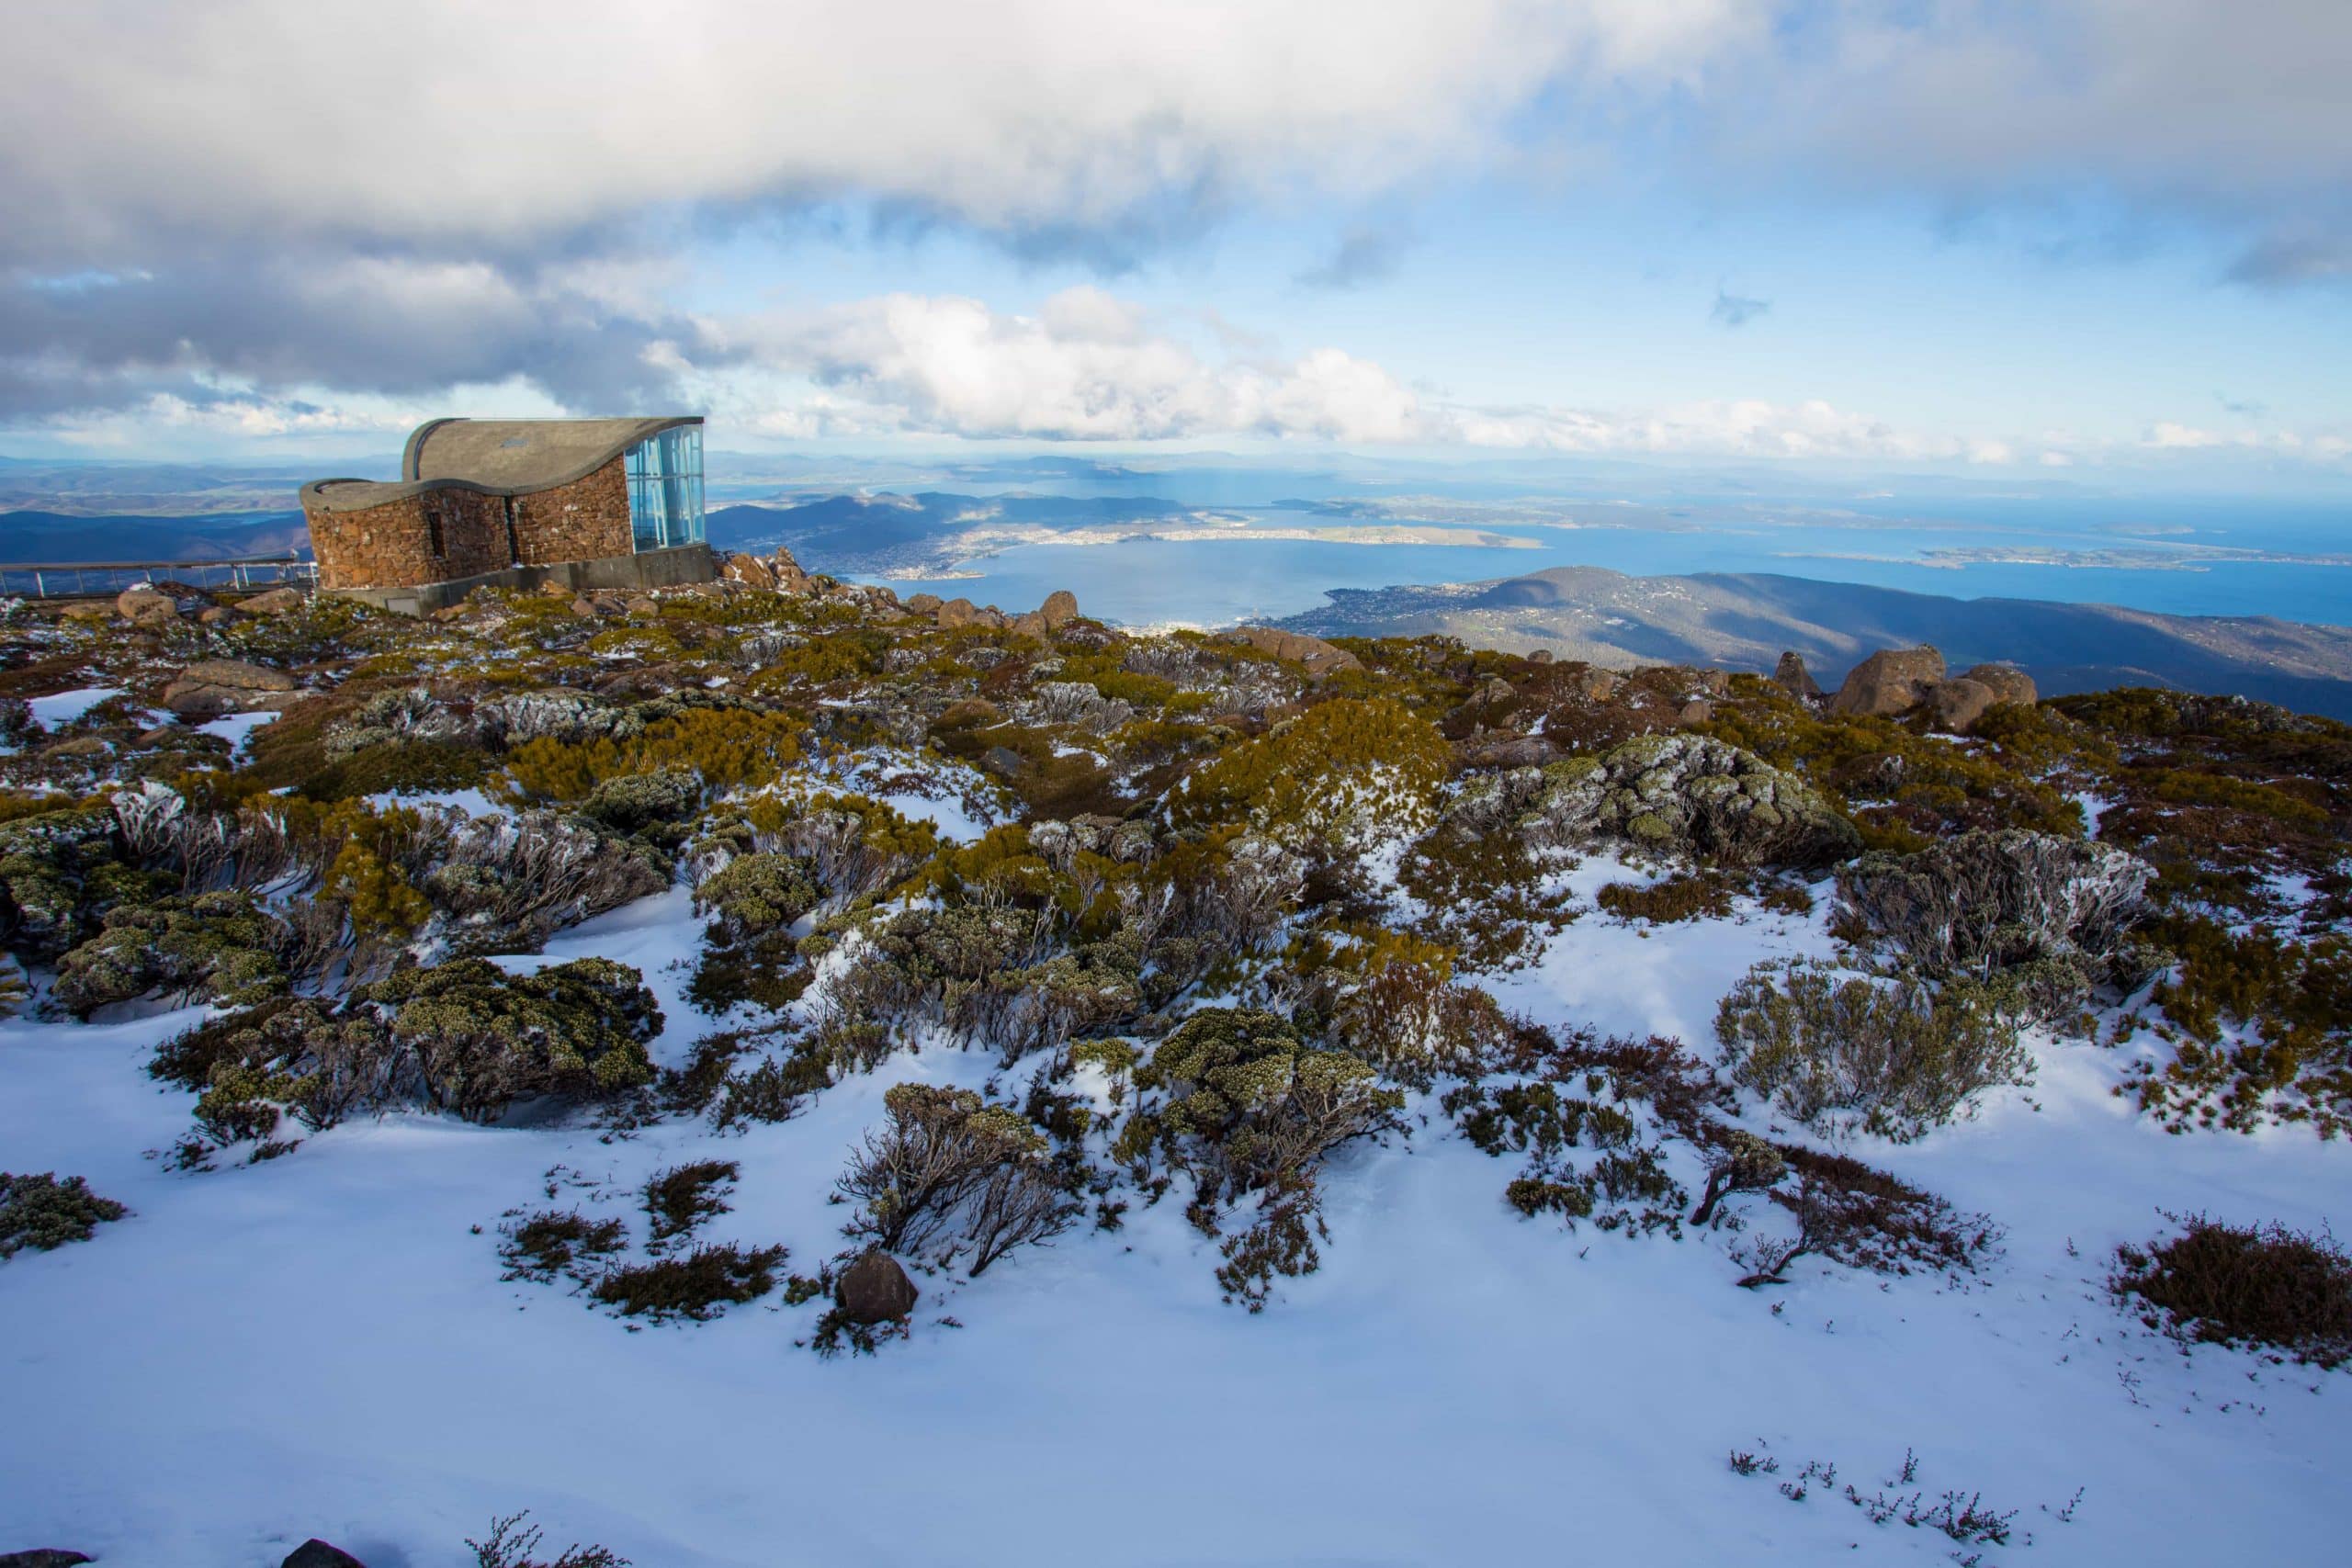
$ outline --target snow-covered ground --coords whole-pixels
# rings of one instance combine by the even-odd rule
[[[503,1211],[544,1204],[547,1176],[593,1181],[560,1199],[634,1219],[635,1186],[682,1157],[735,1158],[743,1175],[714,1238],[787,1243],[805,1271],[842,1246],[830,1184],[894,1081],[984,1082],[991,1056],[931,1050],[829,1090],[799,1119],[727,1138],[675,1122],[609,1142],[588,1128],[485,1128],[413,1115],[343,1126],[268,1164],[184,1176],[150,1158],[187,1129],[191,1098],[143,1077],[147,1050],[194,1013],[103,1026],[0,1023],[0,1168],[80,1174],[135,1212],[86,1243],[0,1263],[0,1547],[71,1544],[118,1568],[265,1564],[317,1533],[379,1568],[458,1568],[492,1516],[529,1507],[551,1542],[599,1540],[647,1568],[799,1564],[1941,1563],[1954,1546],[1933,1530],[1874,1525],[1836,1493],[1876,1490],[1914,1451],[1928,1500],[1954,1488],[2017,1514],[2017,1539],[1983,1560],[2036,1565],[2342,1562],[2341,1471],[2352,1450],[2352,1381],[2205,1348],[2188,1357],[2118,1313],[2099,1283],[2112,1247],[2159,1229],[2159,1207],[2308,1226],[2347,1216],[2345,1151],[2301,1134],[2167,1136],[2108,1092],[2127,1064],[2098,1047],[2043,1043],[2039,1084],[1914,1145],[1857,1152],[2007,1226],[2006,1253],[1966,1285],[1798,1265],[1786,1289],[1741,1292],[1722,1235],[1634,1240],[1520,1219],[1499,1198],[1515,1167],[1477,1153],[1430,1106],[1412,1138],[1344,1151],[1327,1178],[1324,1265],[1257,1317],[1218,1302],[1214,1253],[1171,1202],[1009,1259],[972,1284],[926,1287],[911,1339],[830,1362],[797,1347],[819,1311],[768,1300],[708,1325],[636,1330],[551,1288],[499,1282],[494,1232]],[[1820,921],[1742,907],[1733,919],[1643,929],[1588,912],[1497,995],[1541,1020],[1708,1041],[1715,999],[1759,955],[1826,950]],[[674,1063],[707,1025],[680,997],[698,928],[676,890],[566,932],[546,961],[598,953],[640,966],[669,1017],[658,1054]],[[1838,1481],[1793,1503],[1776,1488],[1813,1460],[1836,1463]],[[1776,1456],[1777,1477],[1734,1475],[1731,1449]],[[1626,873],[1595,861],[1570,878],[1581,895]]]

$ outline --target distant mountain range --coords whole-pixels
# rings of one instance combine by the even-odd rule
[[[1782,650],[1797,650],[1826,688],[1834,688],[1851,666],[1880,648],[1932,644],[1957,668],[1992,660],[2018,663],[2051,695],[2138,683],[2249,696],[2303,711],[2352,721],[2352,630],[2257,617],[2176,616],[2115,606],[2010,599],[1962,599],[1769,574],[1630,575],[1596,568],[1554,568],[1518,577],[1467,584],[1331,591],[1329,604],[1277,624],[1321,637],[1450,635],[1479,647],[1522,652],[1547,647],[1560,657],[1611,666],[1674,661],[1770,671]]]
[[[300,511],[189,515],[78,514],[44,511],[0,511],[0,564],[127,561],[198,561],[309,552],[309,536]]]

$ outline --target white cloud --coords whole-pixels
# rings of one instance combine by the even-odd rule
[[[709,0],[691,6],[585,0],[534,7],[435,0],[363,8],[296,0],[216,0],[203,6],[159,7],[141,0],[80,0],[11,26],[11,91],[0,99],[0,202],[20,217],[5,243],[21,254],[97,253],[161,233],[513,239],[675,205],[851,193],[919,204],[990,228],[1112,222],[1176,194],[1280,192],[1300,181],[1341,193],[1371,191],[1500,146],[1510,116],[1563,82],[1593,93],[1686,80],[1761,23],[1764,0],[1008,0],[845,6],[827,0]]]
[[[1289,359],[1245,354],[1214,357],[1164,329],[1139,309],[1095,288],[1057,294],[1032,315],[1001,313],[970,298],[894,295],[831,309],[808,318],[701,322],[703,333],[730,356],[707,382],[718,405],[740,407],[762,433],[796,439],[853,434],[1133,442],[1267,436],[1355,446],[1460,446],[1522,451],[2013,464],[2018,448],[2009,442],[1914,433],[1815,400],[1788,405],[1756,399],[1707,401],[1653,411],[1596,411],[1546,407],[1496,409],[1426,401],[1383,366],[1332,346]],[[797,381],[816,389],[761,406],[745,375],[772,386]]]

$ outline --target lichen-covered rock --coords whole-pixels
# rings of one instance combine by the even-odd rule
[[[1362,669],[1361,662],[1352,655],[1319,638],[1307,635],[1262,626],[1240,626],[1224,635],[1227,640],[1250,646],[1270,655],[1303,665],[1310,675],[1318,680],[1341,671]]]
[[[180,613],[173,597],[144,585],[124,590],[114,602],[117,612],[136,626],[154,626],[167,624],[177,619]]]
[[[2146,911],[2146,890],[2154,874],[2151,866],[2112,845],[2011,829],[1968,832],[1903,857],[1874,853],[1848,868],[1838,877],[1842,913],[1861,923],[1908,963],[1931,976],[1989,979],[2014,971],[2049,1003],[2030,1010],[2048,1017],[2074,987],[2062,976],[2026,974],[2034,964],[2072,965],[2087,982],[2108,978],[2134,961],[2128,933]]]
[[[1079,603],[1074,594],[1067,590],[1058,590],[1048,594],[1038,612],[1047,631],[1057,631],[1080,616]]]
[[[1800,654],[1793,650],[1786,650],[1781,655],[1772,678],[1774,682],[1797,697],[1807,700],[1820,698],[1824,694]]]
[[[1603,840],[1619,841],[1658,853],[1689,855],[1735,865],[1819,866],[1848,858],[1860,850],[1860,834],[1851,823],[1803,781],[1724,741],[1689,733],[1636,737],[1598,758],[1584,757],[1474,781],[1446,816],[1456,834],[1513,830],[1538,848],[1575,848]]]
[[[1921,698],[1936,728],[1956,735],[1971,734],[1977,720],[1998,700],[1993,687],[1966,677],[1933,682],[1925,686]]]
[[[868,1325],[898,1321],[910,1315],[921,1294],[904,1269],[892,1257],[877,1248],[868,1250],[841,1274],[836,1282],[835,1298],[840,1314],[851,1323]]]
[[[237,602],[236,608],[249,615],[275,615],[300,609],[308,598],[300,590],[288,586],[271,589],[249,596]]]
[[[164,705],[184,717],[211,717],[230,713],[284,708],[295,700],[300,682],[287,672],[241,660],[215,659],[187,666],[164,690]]]
[[[1908,711],[1922,700],[1928,685],[1945,677],[1944,659],[1936,649],[1924,646],[1909,649],[1887,649],[1872,654],[1850,672],[1831,704],[1835,712],[1890,716]]]
[[[1961,678],[1984,685],[1992,691],[1995,702],[2031,706],[2039,701],[2038,688],[2030,676],[2014,665],[1992,663],[1981,663],[1964,671]]]

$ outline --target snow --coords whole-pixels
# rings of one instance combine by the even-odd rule
[[[451,807],[475,818],[499,814],[503,808],[493,802],[478,787],[453,790],[380,793],[368,797],[369,807],[379,811],[394,807],[414,809],[428,807]]]
[[[1255,1318],[1217,1301],[1214,1252],[1170,1202],[1131,1209],[1121,1232],[1076,1231],[953,1289],[927,1279],[911,1340],[829,1362],[797,1348],[819,1310],[769,1300],[708,1325],[634,1331],[550,1288],[498,1281],[495,1227],[560,1165],[594,1182],[558,1200],[634,1219],[634,1186],[684,1157],[738,1159],[743,1175],[714,1239],[786,1243],[804,1271],[842,1246],[829,1185],[894,1081],[986,1082],[992,1055],[927,1049],[827,1091],[796,1120],[728,1137],[676,1122],[611,1138],[585,1126],[481,1127],[412,1114],[342,1126],[264,1166],[173,1175],[149,1156],[187,1131],[191,1097],[144,1077],[145,1053],[198,1012],[114,1024],[0,1023],[0,1167],[80,1174],[135,1212],[87,1243],[0,1263],[0,1545],[71,1544],[115,1568],[246,1568],[318,1533],[379,1568],[460,1568],[492,1516],[529,1507],[551,1542],[599,1540],[647,1568],[857,1563],[1944,1562],[1952,1544],[1932,1531],[1871,1524],[1826,1487],[1792,1504],[1774,1486],[1816,1459],[1870,1493],[1914,1450],[1929,1501],[1952,1487],[2019,1512],[2018,1541],[1986,1562],[2056,1564],[2334,1561],[2341,1552],[2339,1469],[2352,1444],[2352,1383],[2210,1347],[2186,1356],[2119,1314],[2098,1282],[2113,1245],[2159,1229],[2158,1207],[2312,1226],[2346,1214],[2343,1150],[2301,1134],[2166,1136],[2109,1092],[2127,1066],[2118,1052],[2041,1041],[2040,1082],[1914,1145],[1856,1151],[2007,1226],[2007,1252],[1973,1285],[1798,1266],[1785,1289],[1740,1292],[1721,1235],[1633,1240],[1519,1219],[1498,1199],[1514,1168],[1453,1136],[1433,1106],[1412,1139],[1345,1151],[1328,1174],[1325,1265]],[[1500,1000],[1547,1021],[1710,1041],[1713,1001],[1757,957],[1826,951],[1821,922],[1741,906],[1732,918],[1642,929],[1587,908],[1529,969],[1493,982]],[[572,929],[517,968],[596,953],[640,966],[669,1020],[655,1054],[674,1064],[707,1025],[682,999],[700,923],[677,888]],[[1568,897],[1641,874],[1596,859],[1566,876]],[[1737,1478],[1724,1462],[1733,1447],[1777,1456],[1781,1476]],[[2083,1488],[2072,1524],[2051,1514]]]
[[[205,733],[220,737],[230,743],[232,756],[241,755],[250,737],[254,730],[274,721],[279,715],[275,711],[256,711],[226,715],[197,727]]]
[[[47,729],[52,730],[74,722],[100,703],[122,694],[121,688],[91,687],[74,689],[30,699],[28,705],[35,721]]]

